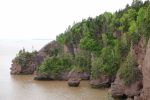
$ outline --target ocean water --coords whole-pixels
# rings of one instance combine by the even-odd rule
[[[16,55],[19,51],[20,49],[24,48],[29,51],[37,50],[38,51],[39,50],[45,45],[50,42],[50,40],[46,40],[42,39],[43,40],[38,39],[34,40],[29,39],[27,40],[0,40],[0,100],[107,100],[107,89],[94,89],[90,88],[89,81],[82,81],[79,87],[74,87],[76,88],[70,87],[68,86],[66,81],[37,81],[33,80],[33,75],[10,75],[10,71],[11,63],[12,60]]]

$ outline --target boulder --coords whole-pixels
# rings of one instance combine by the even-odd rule
[[[68,85],[71,86],[75,87],[79,86],[81,78],[80,79],[80,75],[79,72],[74,71],[70,71],[68,75],[69,80],[68,81]]]
[[[76,87],[79,86],[80,82],[80,79],[78,78],[70,78],[68,81],[68,85],[72,87]]]

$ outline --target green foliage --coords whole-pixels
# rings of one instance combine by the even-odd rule
[[[131,80],[133,75],[129,75],[130,72],[134,70],[128,66],[134,65],[134,62],[131,63],[128,59],[132,60],[134,59],[127,57],[131,54],[128,54],[129,51],[132,43],[133,45],[138,44],[138,43],[141,37],[141,36],[145,36],[147,40],[149,39],[150,35],[150,2],[145,0],[144,4],[141,0],[133,0],[132,4],[131,5],[127,5],[126,8],[121,10],[117,11],[113,14],[106,12],[94,18],[89,17],[88,19],[83,19],[81,22],[75,23],[71,26],[70,26],[61,34],[57,36],[56,41],[57,43],[61,44],[62,47],[64,45],[68,47],[72,50],[70,50],[73,57],[69,58],[67,58],[68,63],[69,67],[65,67],[66,65],[62,63],[63,58],[60,57],[62,54],[61,50],[64,48],[60,47],[62,48],[55,48],[55,47],[48,50],[48,54],[51,55],[51,58],[46,58],[49,59],[44,61],[40,68],[40,71],[48,73],[59,73],[59,71],[68,69],[73,68],[77,70],[84,71],[90,70],[91,69],[92,78],[94,78],[98,77],[98,75],[102,74],[111,75],[115,75],[120,66],[120,65],[123,61],[125,63],[121,65],[123,66],[127,66],[128,67],[123,67],[120,75],[121,77],[122,78],[126,80],[125,78],[129,77],[131,78],[124,83],[130,83]],[[121,37],[114,38],[112,34],[116,32],[120,32]],[[76,53],[78,52],[73,48],[78,48],[81,52]],[[92,57],[93,60],[91,62],[91,54],[95,56]],[[126,73],[126,71],[128,73],[124,76],[122,75]],[[86,51],[86,53],[84,53],[81,51]]]
[[[100,18],[101,24],[102,22],[102,27],[101,27],[102,29],[102,33],[108,33],[112,30],[109,30],[112,28],[110,28],[112,20],[113,15],[112,14],[108,12],[103,12],[105,13],[101,15]]]
[[[82,32],[81,31],[81,24],[80,23],[76,23],[71,29],[72,33],[72,42],[74,46],[75,44],[75,46],[79,44],[80,40],[83,36]]]
[[[131,33],[131,34],[136,32],[136,23],[137,22],[134,21],[130,22],[129,33]]]
[[[107,46],[109,41],[106,34],[102,34],[102,38],[103,46],[106,47]]]
[[[119,48],[120,46],[120,44],[118,40],[111,40],[112,42],[111,46],[110,43],[108,46],[104,47],[103,48],[101,51],[101,55],[93,60],[92,62],[92,66],[91,71],[92,78],[97,78],[100,74],[111,75],[109,76],[115,75],[119,67],[121,59],[121,53]]]
[[[60,74],[60,72],[66,71],[70,71],[73,67],[74,68],[79,71],[84,72],[84,71],[89,72],[91,67],[91,56],[90,52],[86,51],[81,51],[74,56],[76,57],[74,57],[70,55],[66,54],[55,56],[50,57],[46,58],[42,64],[41,64],[37,70],[39,72],[42,74],[47,75],[53,75],[55,77]]]
[[[71,56],[67,55],[64,55],[60,56],[55,56],[46,58],[39,67],[37,71],[45,75],[53,75],[55,77],[60,74],[60,72],[66,71],[71,69],[72,61],[72,60]]]
[[[97,51],[99,48],[99,46],[97,42],[96,41],[96,40],[86,37],[80,40],[80,47],[85,50],[93,51]]]
[[[52,57],[50,56],[56,56],[63,53],[61,52],[63,51],[62,48],[63,48],[62,45],[61,45],[57,42],[56,41],[52,41],[50,45],[49,43],[50,47],[48,46],[47,45],[44,49],[44,51],[48,56]]]
[[[124,62],[121,66],[118,73],[119,73],[120,80],[121,79],[124,81],[125,85],[129,85],[135,82],[139,79],[141,78],[141,74],[139,70],[136,62],[135,55],[134,56],[133,51],[130,51],[125,61]]]
[[[99,76],[100,75],[102,74],[100,68],[101,70],[101,68],[103,64],[103,59],[100,57],[98,57],[93,60],[95,61],[92,61],[91,75],[92,80],[93,79],[97,79]]]
[[[137,22],[133,21],[129,23],[131,24],[130,25],[128,34],[127,34],[130,40],[133,44],[137,44],[139,40],[140,36],[141,35],[137,32],[137,28],[136,23]]]
[[[131,24],[134,22],[131,22],[136,20],[137,14],[135,10],[134,9],[130,9],[125,13],[124,13],[122,17],[120,19],[121,24],[120,29],[122,29],[123,32],[128,32],[130,25]]]
[[[56,41],[61,44],[64,44],[65,42],[65,37],[63,33],[62,33],[56,37]]]
[[[125,33],[123,34],[122,34],[120,42],[120,46],[121,58],[123,61],[125,59],[129,51],[130,47],[129,39],[126,33]]]
[[[147,40],[147,42],[150,36],[150,3],[146,11],[145,16],[145,23],[144,21],[145,25],[145,36]]]
[[[81,51],[75,55],[74,63],[74,67],[75,66],[81,69],[83,73],[84,72],[88,72],[87,71],[89,72],[91,67],[91,53],[87,51]]]
[[[144,34],[144,26],[145,26],[144,22],[145,12],[145,8],[141,7],[143,8],[140,8],[139,12],[138,10],[137,22],[138,32],[142,34]]]
[[[35,56],[37,52],[36,51],[29,53],[31,52],[25,51],[25,49],[21,50],[20,50],[15,59],[16,63],[20,65],[22,65],[20,66],[24,68],[28,67],[28,65],[32,58],[33,57]]]
[[[143,4],[142,0],[133,0],[132,5],[132,7],[136,9],[137,11]]]

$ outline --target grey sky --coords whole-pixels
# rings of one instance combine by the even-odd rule
[[[65,29],[75,21],[81,21],[83,18],[94,17],[106,11],[113,12],[122,8],[124,8],[127,3],[131,4],[132,0],[0,0],[0,39],[6,39],[4,38],[10,39],[14,39],[18,38],[22,39],[33,38],[46,38],[55,39],[55,36],[65,31]]]

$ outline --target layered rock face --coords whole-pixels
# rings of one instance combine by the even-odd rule
[[[142,100],[150,100],[150,40],[149,40],[146,51],[146,55],[145,56],[143,65],[142,69],[143,77],[143,93],[141,94]]]
[[[144,48],[145,44],[145,41],[143,37],[142,37],[139,42],[138,44],[133,46],[134,53],[135,53],[138,65],[138,67],[141,71],[142,73],[142,68],[145,55],[145,46]]]

